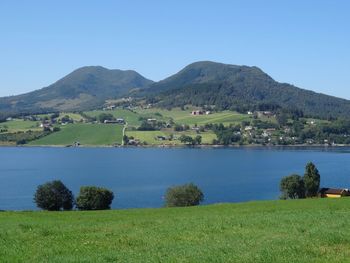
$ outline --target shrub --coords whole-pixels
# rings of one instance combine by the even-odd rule
[[[51,211],[68,210],[72,210],[74,202],[74,197],[72,193],[61,181],[55,180],[56,181],[48,182],[42,185],[39,185],[34,196],[34,200],[37,206],[42,209]]]
[[[110,206],[113,200],[114,196],[113,192],[105,188],[90,186],[85,186],[80,188],[80,191],[76,201],[76,205],[78,209],[83,210],[101,210],[110,209]]]
[[[294,174],[289,176],[283,177],[280,183],[280,190],[282,193],[281,199],[296,199],[305,198],[305,190],[303,178],[298,175]]]
[[[194,206],[199,205],[204,199],[204,195],[202,191],[195,185],[191,183],[189,184],[181,185],[168,188],[165,197],[165,205],[168,207],[173,207]]]

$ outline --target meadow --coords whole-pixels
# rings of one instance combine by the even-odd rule
[[[166,118],[172,118],[176,124],[200,125],[204,125],[208,123],[218,124],[223,123],[224,125],[235,124],[239,124],[243,121],[252,119],[249,115],[230,111],[214,112],[212,114],[195,116],[191,115],[192,108],[187,110],[183,110],[176,108],[170,110],[154,108],[148,109],[141,109],[135,111],[141,113],[145,115],[153,115],[157,114],[157,113]]]
[[[121,144],[122,140],[122,132],[123,126],[115,124],[85,124],[77,123],[75,124],[69,124],[65,126],[60,126],[61,130],[53,133],[49,135],[34,141],[30,142],[29,145],[48,145],[52,146],[57,145],[71,145],[75,142],[78,142],[82,145],[91,146],[104,145],[104,146],[117,144]]]
[[[82,212],[78,211],[66,212],[0,212],[0,257],[3,262],[145,262],[295,262],[350,262],[350,198],[342,199],[312,199],[288,201],[267,201],[232,204],[222,204],[185,208],[139,209]]]
[[[2,129],[6,129],[8,133],[15,132],[26,131],[31,130],[33,131],[42,130],[39,125],[40,125],[40,122],[36,121],[32,121],[19,119],[13,119],[13,120],[1,123],[0,124],[0,130]]]

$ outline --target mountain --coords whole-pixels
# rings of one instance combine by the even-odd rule
[[[66,111],[91,109],[102,106],[106,99],[116,98],[128,95],[130,91],[137,89],[144,89],[154,82],[147,79],[136,72],[131,70],[121,71],[123,70],[111,70],[98,66],[81,67],[68,75],[49,86],[39,90],[16,96],[0,98],[0,111],[15,112],[30,112],[53,111]]]
[[[193,63],[189,65],[176,74],[156,83],[154,83],[146,90],[140,92],[161,106],[167,107],[180,106],[188,104],[200,106],[207,105],[214,105],[220,109],[229,109],[242,111],[262,108],[277,107],[302,110],[306,115],[326,118],[327,117],[348,117],[350,113],[350,101],[298,88],[289,84],[277,82],[257,67],[240,66],[218,63],[207,61]]]
[[[52,111],[81,111],[101,107],[107,99],[118,98],[131,95],[142,99],[147,98],[148,101],[164,107],[182,106],[188,104],[199,106],[214,105],[219,109],[229,109],[243,112],[250,110],[265,110],[274,109],[279,107],[296,110],[302,110],[306,115],[325,118],[332,117],[348,117],[350,113],[350,101],[298,88],[292,85],[278,82],[257,67],[231,65],[206,61],[192,63],[176,74],[158,82],[154,82],[145,78],[134,71],[110,70],[99,66],[79,68],[50,86],[36,91],[16,96],[0,98],[0,113],[8,112],[19,113],[45,112]]]

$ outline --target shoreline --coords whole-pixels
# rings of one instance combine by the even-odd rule
[[[257,144],[245,145],[212,145],[208,144],[198,145],[140,145],[136,146],[132,145],[84,145],[77,146],[69,145],[29,145],[1,144],[0,148],[145,148],[143,149],[152,148],[178,148],[201,149],[205,149],[214,148],[212,149],[221,148],[236,148],[236,149],[240,148],[244,149],[245,148],[300,148],[322,148],[327,149],[346,148],[350,148],[350,144],[346,145],[338,144],[340,145],[330,145],[318,144],[310,145],[306,144],[292,145],[261,145]]]

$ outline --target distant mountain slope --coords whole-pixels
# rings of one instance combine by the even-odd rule
[[[143,77],[135,71],[109,70],[102,67],[84,67],[76,70],[48,87],[32,92],[16,96],[0,98],[0,113],[9,112],[19,113],[17,112],[27,113],[45,111],[78,111],[97,108],[102,106],[106,100],[131,95],[146,98],[160,106],[169,107],[178,106],[189,104],[201,106],[206,105],[216,105],[217,108],[244,111],[263,107],[276,106],[284,108],[292,108],[301,110],[307,115],[322,117],[350,117],[350,101],[298,88],[289,84],[277,82],[257,67],[240,66],[204,61],[191,64],[176,74],[156,83]]]
[[[261,105],[278,105],[284,108],[296,108],[302,110],[308,115],[323,117],[348,117],[350,114],[350,101],[298,88],[289,84],[279,83],[274,80],[260,69],[256,67],[230,65],[205,61],[191,64],[176,74],[159,82],[152,84],[150,88],[144,91],[144,95],[146,95],[150,98],[157,98],[159,105],[170,107],[188,104],[199,105],[215,105],[220,108],[225,109],[244,109],[248,110]]]
[[[48,87],[32,92],[21,95],[2,98],[0,98],[0,110],[14,112],[29,112],[51,110],[57,110],[62,111],[91,109],[102,105],[106,99],[115,98],[127,95],[133,89],[147,88],[152,82],[134,71],[111,70],[98,66],[81,67]]]

